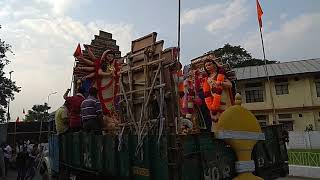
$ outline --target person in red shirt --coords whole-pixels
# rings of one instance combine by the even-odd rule
[[[84,90],[81,88],[79,88],[78,92],[73,96],[68,96],[70,89],[67,89],[67,90],[63,96],[67,103],[69,107],[68,108],[69,112],[68,117],[69,115],[69,131],[73,132],[77,132],[81,130],[81,122],[80,118],[81,106],[82,103],[85,99],[84,95]]]

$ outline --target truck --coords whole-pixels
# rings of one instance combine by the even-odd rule
[[[163,49],[164,40],[157,40],[157,33],[154,32],[133,41],[131,45],[131,51],[122,57],[116,42],[112,37],[111,33],[100,31],[82,52],[83,56],[90,59],[89,50],[97,57],[101,57],[104,51],[113,50],[121,67],[119,71],[118,83],[113,86],[113,93],[119,88],[113,98],[117,98],[117,105],[112,110],[116,113],[112,116],[106,113],[104,131],[103,135],[96,135],[92,133],[81,132],[68,133],[57,136],[53,128],[49,128],[49,152],[41,168],[46,177],[62,179],[68,179],[72,177],[78,179],[115,179],[150,180],[190,180],[243,179],[248,175],[257,178],[272,179],[288,176],[288,156],[285,142],[287,138],[284,128],[281,124],[269,125],[261,128],[252,113],[241,106],[241,96],[236,98],[237,103],[222,113],[219,121],[235,121],[230,124],[236,129],[244,124],[254,127],[254,132],[247,129],[237,132],[239,136],[232,136],[229,131],[211,132],[205,129],[205,124],[201,122],[201,113],[198,118],[199,122],[198,131],[181,132],[181,116],[176,72],[179,68],[178,53],[179,49],[175,47]],[[82,80],[91,72],[79,71],[73,73],[73,89],[83,87],[87,89],[92,86],[97,86],[99,99],[104,107],[109,107],[106,99],[108,91],[105,87],[108,82],[104,77],[100,77],[97,72],[91,79]],[[87,66],[83,62],[76,60],[76,67]],[[242,156],[241,151],[246,151],[247,160]],[[246,148],[239,151],[238,145]],[[221,123],[221,128],[228,128]],[[248,148],[248,144],[252,144],[252,148]],[[50,121],[51,127],[54,121]]]

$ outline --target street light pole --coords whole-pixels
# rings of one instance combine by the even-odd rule
[[[50,93],[47,97],[47,104],[49,107],[49,104],[50,96],[57,93],[58,92],[52,92],[54,93]]]
[[[7,111],[7,124],[9,122],[11,118],[10,117],[10,102],[11,98],[10,96],[8,100]],[[11,83],[11,74],[15,71],[10,71],[9,74],[9,78]]]
[[[40,125],[39,140],[39,144],[41,144],[42,127],[43,121],[44,120],[40,119],[41,123],[40,121]],[[51,92],[53,93],[49,93],[47,97],[47,105],[49,108],[49,104],[50,96],[57,93],[58,92]],[[49,116],[48,110],[47,108],[48,118]]]

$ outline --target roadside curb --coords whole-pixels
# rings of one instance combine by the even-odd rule
[[[320,178],[320,167],[305,166],[295,165],[289,165],[289,176],[303,177],[314,178]]]

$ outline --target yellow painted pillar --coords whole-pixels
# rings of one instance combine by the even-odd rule
[[[254,146],[258,140],[264,140],[264,135],[261,130],[260,126],[254,115],[248,110],[241,106],[241,98],[240,94],[236,94],[236,101],[234,106],[230,107],[225,111],[221,115],[218,122],[216,129],[216,137],[219,139],[224,139],[224,141],[230,145],[235,152],[237,156],[238,160],[235,164],[236,164],[236,169],[239,175],[233,179],[242,180],[258,180],[263,179],[252,174],[255,168],[254,160],[251,160],[251,154]]]

